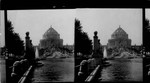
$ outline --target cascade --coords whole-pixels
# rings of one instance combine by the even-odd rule
[[[107,58],[107,54],[106,47],[104,47],[103,56],[105,58]]]
[[[39,52],[38,47],[36,47],[35,56],[36,59],[39,58]]]

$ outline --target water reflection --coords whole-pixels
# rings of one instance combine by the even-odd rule
[[[29,82],[26,83],[41,83],[45,82],[43,83],[48,82],[48,83],[51,82],[73,82],[74,80],[74,58],[58,59],[47,58],[46,60],[38,61],[43,64],[44,64],[43,66],[39,67],[37,67],[33,70],[32,75],[30,78]]]
[[[101,75],[99,79],[101,79],[98,81],[105,81],[103,82],[108,81],[124,81],[122,82],[127,81],[141,81],[143,80],[142,71],[143,73],[142,66],[142,60],[141,58],[138,58],[134,59],[123,59],[109,60],[109,61],[112,65],[108,67],[102,69],[102,71],[100,73]]]

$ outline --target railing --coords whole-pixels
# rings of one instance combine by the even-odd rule
[[[25,81],[27,78],[33,66],[30,66],[29,68],[24,74],[18,82],[19,83],[25,83]]]
[[[85,81],[86,82],[91,82],[94,78],[96,74],[100,67],[100,65],[98,65],[93,71],[87,78]]]
[[[74,67],[77,68],[83,65],[78,65]]]

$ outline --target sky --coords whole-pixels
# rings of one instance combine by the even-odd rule
[[[145,11],[146,16],[145,17],[150,20],[150,8],[147,8]]]
[[[58,9],[54,10],[50,9],[52,10],[9,10],[8,13],[8,20],[10,20],[12,22],[14,29],[15,32],[19,34],[22,40],[25,40],[25,34],[28,30],[30,33],[30,38],[32,41],[33,45],[38,45],[40,40],[41,38],[42,40],[43,35],[50,27],[51,26],[60,34],[60,38],[63,39],[63,43],[64,45],[68,44],[69,45],[73,45],[74,43],[74,18],[75,14],[73,8],[72,10],[68,9]]]
[[[97,9],[90,9],[86,8],[88,9],[80,9],[76,10],[76,18],[81,21],[81,26],[83,26],[83,31],[87,32],[89,37],[89,38],[93,40],[94,32],[94,31],[98,31],[98,38],[99,38],[102,45],[107,45],[108,41],[111,37],[111,35],[119,26],[128,34],[128,38],[132,40],[132,45],[141,45],[142,43],[142,9],[124,9],[103,9],[105,8]]]
[[[81,22],[82,27],[83,25],[83,31],[87,32],[88,35],[93,41],[94,31],[98,31],[98,36],[102,45],[106,45],[111,37],[111,35],[119,26],[126,31],[127,34],[128,32],[128,36],[132,41],[132,45],[141,45],[142,43],[142,9],[137,9],[139,8],[133,9],[124,9],[122,8],[118,9],[112,8],[114,9],[106,8],[108,9],[101,8],[97,9],[85,8],[82,9],[61,9],[41,10],[9,10],[8,13],[8,19],[12,22],[14,29],[17,34],[18,32],[20,36],[24,41],[25,37],[25,33],[28,31],[30,32],[30,38],[32,39],[33,45],[37,45],[39,44],[39,40],[42,39],[43,34],[49,29],[51,25],[60,35],[60,39],[61,37],[64,41],[64,44],[74,44],[74,24],[75,18],[79,19]]]
[[[4,33],[5,35],[4,30],[4,11],[1,10],[0,13],[0,47],[4,47],[5,43],[5,36]]]

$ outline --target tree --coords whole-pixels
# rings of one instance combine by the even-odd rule
[[[150,43],[149,39],[146,38],[150,35],[150,27],[149,20],[147,19],[145,19],[143,33],[143,44],[144,46],[146,51],[150,51],[150,44],[149,41]]]
[[[77,19],[75,19],[75,49],[76,53],[80,52],[81,53],[84,55],[88,55],[92,53],[92,42],[89,38],[87,33],[82,30],[82,27],[80,21]]]
[[[15,55],[23,55],[24,53],[24,43],[19,36],[19,34],[14,32],[14,27],[12,25],[11,21],[7,21],[5,31],[5,38],[6,42],[5,40],[6,43],[6,47],[8,51],[8,53],[11,53]]]

